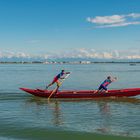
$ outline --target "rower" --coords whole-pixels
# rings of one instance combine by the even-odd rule
[[[105,79],[107,80],[103,80],[105,81],[99,86],[98,90],[97,90],[93,93],[99,93],[103,91],[105,91],[107,93],[108,92],[107,87],[108,85],[117,80],[117,77],[113,77],[109,76]]]
[[[61,72],[57,75],[55,76],[53,80],[50,84],[46,86],[46,89],[48,89],[48,87],[52,86],[55,82],[57,85],[57,91],[60,86],[61,84],[62,83],[58,80],[61,79],[65,79],[65,75],[67,75],[71,73],[69,72],[65,72],[64,68],[62,71],[61,69]]]

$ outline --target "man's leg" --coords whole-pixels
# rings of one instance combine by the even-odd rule
[[[100,93],[103,89],[101,84],[100,86],[97,91],[96,89],[94,93]]]
[[[61,84],[61,83],[58,79],[56,82],[57,86],[56,91],[57,94],[59,88]]]
[[[53,80],[49,85],[46,86],[46,90],[47,89],[55,83]]]

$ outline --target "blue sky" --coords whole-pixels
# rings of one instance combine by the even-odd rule
[[[129,58],[131,59],[136,58],[140,58],[140,0],[0,0],[0,57],[11,57],[15,56],[20,57],[26,57],[41,56],[46,58],[55,56],[60,57],[80,57],[103,58]]]

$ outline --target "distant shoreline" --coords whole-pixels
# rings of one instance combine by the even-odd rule
[[[140,64],[140,61],[136,62],[126,62],[112,61],[104,61],[106,62],[100,61],[102,62],[94,61],[96,62],[88,61],[77,61],[71,62],[67,61],[59,62],[53,61],[49,62],[35,61],[29,62],[25,61],[21,62],[15,62],[17,61],[13,62],[9,62],[5,61],[7,62],[2,61],[1,63],[0,61],[0,64],[96,64],[100,63],[98,64],[102,63],[100,64],[105,63],[112,63],[110,64],[115,63],[113,64],[117,63],[124,64],[124,63],[132,65]]]

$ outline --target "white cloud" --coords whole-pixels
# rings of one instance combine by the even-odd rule
[[[104,50],[105,51],[99,50],[89,49],[83,48],[79,48],[81,49],[77,49],[70,51],[64,53],[63,51],[62,54],[59,55],[58,53],[57,57],[60,58],[64,58],[62,57],[71,58],[90,58],[105,59],[140,59],[140,49],[134,51],[133,49],[125,50],[112,50],[108,51]]]
[[[133,13],[126,15],[126,16],[134,18],[140,18],[140,13]]]
[[[0,58],[14,58],[12,57],[21,58],[29,58],[32,56],[30,55],[22,52],[18,52],[4,51],[0,51]]]
[[[138,22],[127,22],[114,24],[104,25],[100,26],[96,26],[96,28],[106,28],[117,27],[121,27],[131,25],[139,25],[140,23],[140,21],[136,21]]]
[[[68,50],[68,51],[55,54],[48,53],[40,55],[41,54],[37,55],[27,54],[23,52],[4,52],[0,51],[0,59],[3,58],[7,58],[11,59],[15,57],[20,59],[21,58],[32,58],[39,59],[37,58],[41,59],[58,58],[85,58],[102,59],[133,59],[140,59],[140,49],[119,50],[98,50],[83,48],[79,48],[81,49]]]
[[[125,21],[124,17],[119,15],[113,15],[111,16],[104,16],[100,17],[102,16],[98,16],[94,18],[92,18],[88,17],[87,20],[88,21],[92,23],[101,24],[108,24],[121,23]]]
[[[140,23],[140,13],[130,13],[132,14],[123,15],[119,15],[103,16],[97,16],[93,18],[89,17],[88,16],[87,21],[95,25],[95,28],[104,28],[117,27],[121,27],[131,25],[139,25]]]

